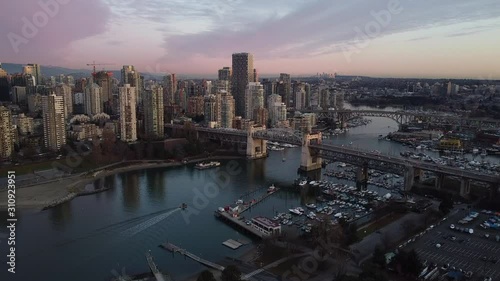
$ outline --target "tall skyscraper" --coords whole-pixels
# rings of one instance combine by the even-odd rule
[[[264,108],[264,90],[263,85],[262,85],[258,82],[250,82],[247,87],[245,95],[246,99],[245,100],[245,113],[244,117],[248,119],[252,119],[253,121],[254,113],[255,109]]]
[[[56,95],[64,97],[65,109],[65,114],[66,118],[70,118],[70,117],[73,113],[73,96],[71,87],[65,84],[60,84],[56,86],[55,91]]]
[[[232,124],[235,114],[235,101],[233,97],[229,92],[225,91],[220,91],[221,95],[221,122],[220,127],[225,128],[232,128]]]
[[[276,127],[279,123],[285,121],[287,116],[286,115],[287,111],[286,110],[286,105],[282,102],[282,98],[280,95],[274,94],[268,97],[267,101],[268,107],[269,117],[271,124],[272,127]]]
[[[253,82],[259,82],[259,79],[257,69],[253,69]]]
[[[176,75],[174,74],[169,74],[165,76],[164,77],[163,81],[164,87],[164,103],[165,105],[169,105],[174,104],[174,97],[175,93],[177,90],[177,86]]]
[[[217,124],[217,126],[220,122],[220,112],[218,109],[218,103],[217,96],[215,95],[208,95],[204,97],[204,114],[205,122],[209,123],[213,122]]]
[[[66,142],[65,114],[64,96],[57,96],[54,94],[42,97],[43,120],[44,138],[44,143],[46,148],[53,150],[59,150]]]
[[[136,88],[131,86],[130,84],[126,84],[119,88],[119,97],[120,105],[119,109],[120,117],[120,130],[121,140],[127,142],[133,142],[137,140],[137,129],[136,106],[136,100],[137,96],[136,92]]]
[[[3,106],[0,106],[0,132],[2,132],[0,135],[0,159],[4,159],[10,157],[12,153],[14,148],[14,144],[12,134],[12,124],[11,113],[9,109]]]
[[[122,67],[121,80],[121,85],[130,84],[130,86],[135,88],[136,96],[137,94],[136,101],[138,104],[141,103],[142,99],[142,88],[141,77],[139,72],[135,70],[135,67],[131,65],[126,65]]]
[[[228,80],[217,80],[213,85],[213,92],[215,93],[224,91],[230,94],[231,94],[230,81]]]
[[[99,113],[102,113],[102,104],[101,97],[103,96],[102,92],[102,88],[98,85],[94,83],[88,85],[87,86],[85,90],[85,95],[84,110],[85,114],[86,114],[91,117]]]
[[[291,107],[293,100],[293,99],[291,95],[291,78],[290,74],[285,73],[281,73],[279,79],[280,83],[278,88],[279,90],[279,94],[282,96],[283,100],[287,107]]]
[[[254,82],[254,76],[253,55],[248,53],[236,53],[232,55],[232,95],[234,96],[236,104],[236,115],[243,116],[245,115],[245,101],[246,103],[245,94],[246,88],[249,82]]]
[[[232,73],[231,72],[231,68],[229,67],[223,67],[223,68],[218,70],[218,80],[223,80],[230,81]]]
[[[155,85],[151,89],[146,91],[143,104],[144,110],[144,125],[146,137],[149,139],[160,139],[164,137],[164,118],[163,89],[161,86]]]
[[[37,85],[41,85],[42,83],[42,79],[40,66],[37,64],[27,64],[27,65],[23,67],[23,74],[28,74],[32,75],[35,79],[36,86]]]
[[[20,86],[14,86],[12,89],[12,94],[13,96],[11,101],[17,104],[26,104],[27,102],[27,98],[26,87]]]
[[[103,112],[107,113],[108,114],[112,114],[112,110],[114,102],[113,97],[113,89],[112,72],[101,71],[97,72],[94,76],[94,82],[102,88],[101,104],[102,102],[103,104]]]

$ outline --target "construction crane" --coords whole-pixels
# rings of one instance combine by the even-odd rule
[[[96,64],[94,60],[93,63],[89,64],[86,65],[89,66],[93,66],[93,73],[92,73],[95,77],[96,71],[96,66],[112,65],[115,65],[113,64]]]

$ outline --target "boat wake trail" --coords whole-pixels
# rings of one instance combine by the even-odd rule
[[[170,212],[180,208],[176,207],[175,208],[171,208],[164,210],[159,211],[144,215],[119,222],[100,228],[96,229],[95,232],[106,232],[112,230],[110,229],[120,228],[126,225],[132,224],[142,219],[167,212]]]
[[[180,208],[176,208],[176,209],[170,211],[147,220],[147,221],[141,223],[124,231],[121,234],[122,237],[127,238],[131,237],[157,224],[176,212],[181,210]]]

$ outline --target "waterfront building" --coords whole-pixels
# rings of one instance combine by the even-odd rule
[[[275,222],[270,219],[265,217],[260,216],[252,219],[252,227],[264,234],[264,236],[276,236],[281,234],[281,226],[279,223]]]
[[[14,143],[12,133],[12,126],[11,111],[7,108],[3,106],[0,106],[0,132],[2,132],[0,135],[0,159],[9,158],[12,154],[14,150]]]
[[[136,100],[137,96],[136,92],[136,88],[131,86],[130,84],[126,84],[119,88],[119,97],[120,105],[119,109],[120,117],[120,136],[122,141],[127,142],[135,142],[137,139],[137,129],[136,106]]]
[[[150,90],[146,91],[144,98],[144,124],[146,137],[150,139],[159,139],[164,137],[164,119],[163,88],[160,86],[153,86]]]
[[[53,150],[59,150],[66,142],[65,112],[64,97],[51,94],[51,95],[42,97],[43,124],[44,136],[44,143],[46,148]]]
[[[245,94],[245,113],[244,117],[248,119],[252,119],[253,121],[253,116],[254,110],[260,108],[264,108],[264,89],[261,83],[257,82],[250,82],[247,86]]]

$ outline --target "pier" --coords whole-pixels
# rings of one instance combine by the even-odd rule
[[[277,187],[273,192],[270,192],[265,194],[259,198],[251,201],[247,204],[243,204],[239,205],[239,211],[236,213],[231,213],[225,212],[215,211],[215,216],[220,219],[234,227],[238,229],[244,230],[245,232],[250,234],[258,238],[262,239],[266,237],[266,235],[250,225],[247,225],[240,217],[241,214],[248,210],[252,207],[262,202],[266,199],[271,196],[279,190]]]
[[[173,244],[167,242],[161,245],[160,246],[160,247],[173,253],[179,253],[187,257],[204,265],[217,270],[222,271],[226,268],[222,266],[209,261],[202,258],[192,253]]]
[[[241,209],[240,208],[239,214],[241,214],[248,210],[252,207],[262,202],[266,199],[271,196],[279,190],[280,189],[276,188],[275,191],[267,193],[262,196],[254,201],[250,201],[248,204],[244,204]]]

